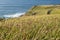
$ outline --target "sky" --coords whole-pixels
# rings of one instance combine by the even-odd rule
[[[60,0],[0,0],[0,6],[1,4],[5,5],[3,4],[7,5],[5,4],[10,5],[27,5],[25,4],[30,5],[28,4],[33,5],[37,5],[41,4],[39,5],[44,4],[60,4]]]

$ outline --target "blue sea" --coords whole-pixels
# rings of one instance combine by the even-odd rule
[[[18,15],[21,15],[25,13],[26,11],[27,13],[27,9],[28,10],[33,6],[27,5],[22,5],[24,6],[16,5],[0,5],[0,17],[18,17]]]

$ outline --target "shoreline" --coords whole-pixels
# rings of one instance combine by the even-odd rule
[[[25,14],[25,12],[21,13],[17,13],[8,15],[3,15],[3,17],[7,18],[11,18],[20,17],[20,16]]]

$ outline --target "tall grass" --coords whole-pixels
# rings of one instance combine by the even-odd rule
[[[26,16],[19,18],[12,19],[8,19],[3,22],[0,22],[0,40],[60,40],[60,15],[58,14],[56,15],[44,15],[38,16],[40,15],[36,16]]]

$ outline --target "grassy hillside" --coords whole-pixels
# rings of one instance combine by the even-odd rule
[[[33,13],[29,14],[31,13],[26,14],[28,13],[25,14],[26,16],[19,17],[20,18],[15,18],[7,19],[3,21],[0,21],[0,40],[60,40],[60,15],[58,9],[56,8],[57,11],[51,11],[53,12],[49,15],[45,15],[45,11],[44,7],[43,6],[41,10],[40,7],[40,6],[36,8],[39,8],[39,10],[37,9],[34,8],[35,11],[31,10],[34,12],[36,11],[37,12],[40,10],[42,11],[41,13],[44,13],[44,15],[39,15],[37,14],[41,14],[39,13],[35,14],[37,15],[33,15],[31,14]],[[27,16],[28,15],[30,15],[32,16]],[[44,11],[42,10],[44,9]],[[50,7],[50,6],[49,5],[49,7]],[[58,6],[58,8],[59,8],[59,7]],[[53,13],[55,14],[52,14]]]
[[[31,15],[35,13],[37,14],[35,15],[46,15],[49,10],[51,10],[50,14],[60,14],[60,6],[56,5],[49,5],[51,6],[47,5],[45,6],[41,5],[43,6],[34,6],[29,10],[26,12],[26,15]]]

